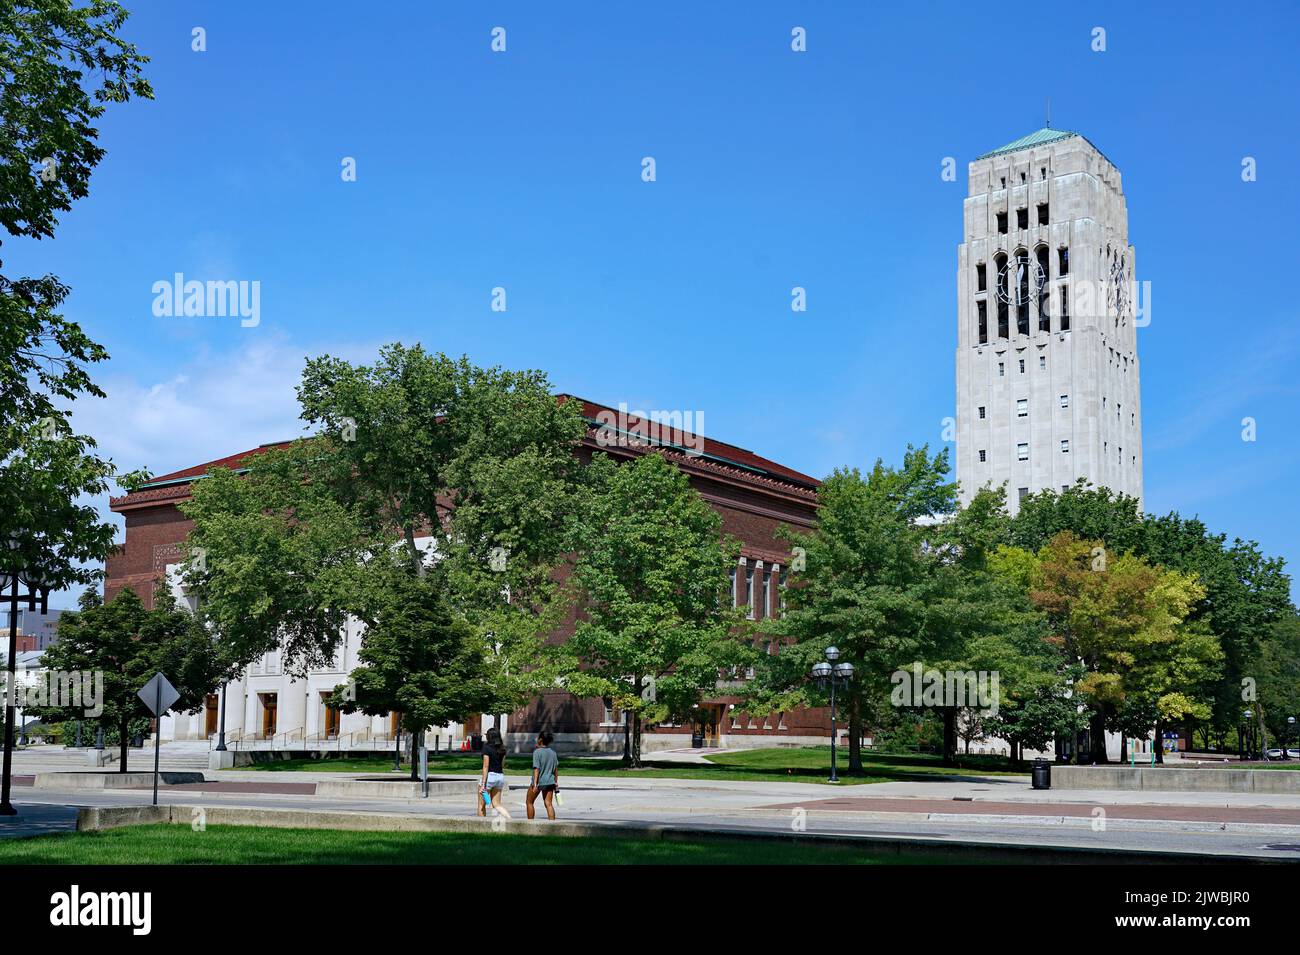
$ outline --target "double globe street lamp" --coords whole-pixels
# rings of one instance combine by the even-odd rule
[[[48,595],[51,587],[37,565],[24,563],[21,543],[15,536],[0,541],[0,600],[9,605],[9,639],[5,687],[5,715],[2,774],[0,778],[0,815],[17,815],[10,799],[14,738],[16,670],[17,620],[19,603],[27,602],[29,612],[36,612],[38,605],[42,615],[48,611]],[[20,596],[20,585],[27,591]]]
[[[854,673],[853,664],[846,662],[837,662],[840,655],[838,648],[832,646],[825,649],[826,662],[819,661],[812,666],[811,675],[823,691],[829,687],[832,727],[831,746],[831,774],[828,782],[839,782],[837,774],[837,717],[835,695],[837,687],[848,688]]]

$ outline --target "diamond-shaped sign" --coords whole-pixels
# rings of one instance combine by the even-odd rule
[[[159,717],[169,709],[179,699],[180,694],[165,677],[162,672],[158,672],[138,693],[139,697],[154,716]]]

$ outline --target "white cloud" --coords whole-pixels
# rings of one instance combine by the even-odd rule
[[[106,398],[78,400],[73,409],[72,423],[77,432],[94,437],[101,457],[110,458],[122,472],[146,466],[156,475],[186,468],[274,441],[289,439],[305,433],[295,394],[306,356],[328,353],[354,362],[374,360],[379,345],[294,345],[287,337],[267,331],[251,335],[239,347],[222,352],[204,348],[164,380],[149,381],[125,374],[91,370]],[[90,501],[104,517],[122,527],[122,520],[110,511],[106,494]],[[74,607],[76,593],[51,594],[51,606]]]

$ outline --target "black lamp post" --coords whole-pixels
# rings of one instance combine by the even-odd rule
[[[831,774],[828,782],[835,783],[839,782],[837,772],[837,716],[835,694],[837,686],[849,687],[854,671],[852,664],[845,662],[836,662],[840,655],[838,648],[832,646],[825,649],[825,655],[828,662],[819,662],[814,664],[810,673],[824,691],[829,687],[832,725],[831,748]]]
[[[0,815],[17,815],[10,799],[14,737],[16,675],[17,614],[19,602],[26,601],[29,612],[36,612],[38,602],[42,615],[47,611],[49,589],[36,567],[23,567],[20,540],[10,537],[0,541],[0,592],[5,592],[3,600],[8,603],[10,628],[7,661],[7,672],[2,776],[0,776]],[[20,583],[28,592],[20,597]]]
[[[219,727],[219,736],[215,751],[223,752],[227,750],[225,738],[225,725],[227,705],[227,697],[228,679],[222,686]]]
[[[1245,745],[1245,752],[1242,759],[1252,759],[1254,755],[1254,734],[1255,730],[1253,722],[1254,714],[1253,710],[1248,708],[1244,712],[1244,718],[1246,722]]]

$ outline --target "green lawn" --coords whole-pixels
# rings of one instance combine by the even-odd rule
[[[827,846],[781,840],[761,841],[719,840],[688,842],[591,837],[530,836],[506,833],[378,832],[271,828],[215,825],[196,833],[188,825],[161,824],[108,830],[0,840],[0,865],[17,864],[97,865],[102,864],[286,864],[305,865],[374,864],[448,864],[471,865],[570,864],[590,865],[679,864],[916,864],[933,860],[838,845]]]
[[[707,756],[711,765],[687,764],[647,760],[644,769],[626,769],[619,758],[561,759],[560,778],[583,776],[701,779],[714,780],[826,782],[829,772],[829,751],[824,747],[812,747],[739,750]],[[961,756],[958,769],[942,766],[937,756],[863,753],[864,773],[856,776],[848,772],[847,752],[839,753],[839,774],[843,783],[873,783],[966,773],[1024,775],[1028,770],[1011,771],[1005,758],[990,756]],[[255,771],[333,771],[353,773],[392,773],[392,759],[308,759],[273,761],[240,768]],[[430,755],[430,773],[442,775],[475,774],[481,770],[482,756],[458,753]],[[507,756],[505,767],[506,775],[526,778],[530,772],[530,758],[525,754]],[[409,774],[409,764],[402,771]]]

